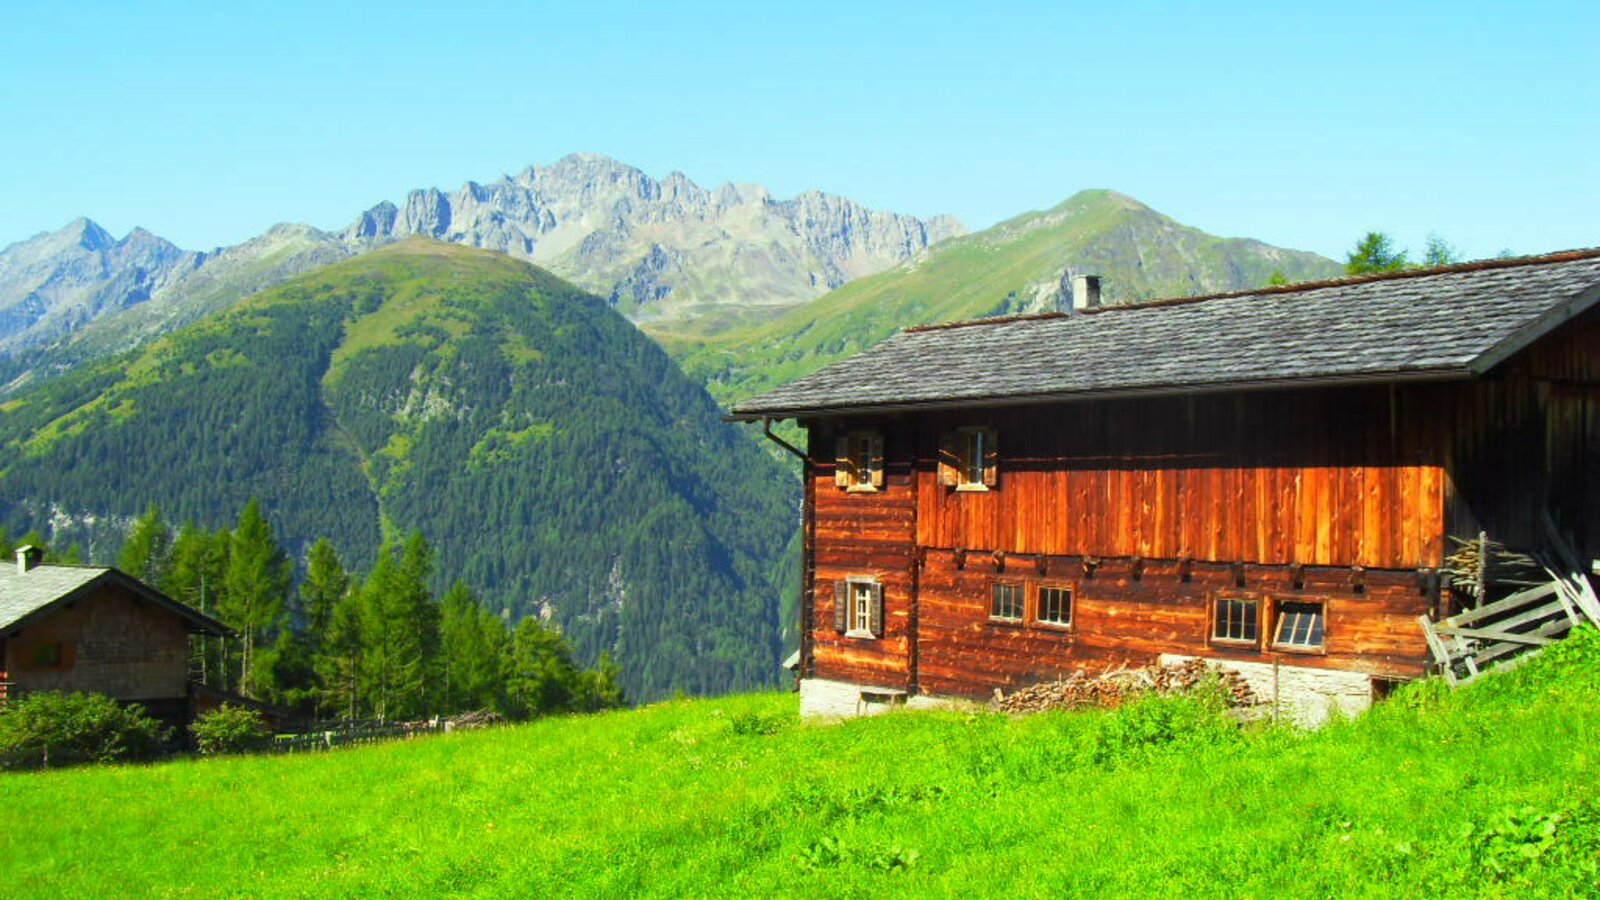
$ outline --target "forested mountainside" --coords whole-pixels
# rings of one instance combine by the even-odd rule
[[[185,251],[139,228],[119,242],[87,218],[0,250],[0,395],[183,325],[312,268],[414,235],[498,251],[539,264],[594,292],[635,321],[669,321],[698,333],[713,333],[736,323],[762,321],[861,275],[882,271],[942,239],[963,233],[962,225],[947,216],[927,219],[868,209],[844,197],[813,191],[779,200],[758,184],[730,184],[704,189],[677,172],[658,180],[616,160],[593,154],[577,154],[488,183],[468,182],[453,193],[431,188],[411,191],[398,205],[385,201],[360,214],[342,231],[324,231],[302,224],[282,224],[238,245],[205,252]]]
[[[1117,303],[1252,288],[1266,283],[1276,273],[1291,281],[1336,276],[1343,270],[1333,261],[1311,253],[1281,249],[1254,240],[1217,237],[1179,223],[1126,196],[1105,190],[1082,191],[1050,210],[1023,214],[986,230],[947,241],[884,273],[855,280],[770,322],[703,337],[688,337],[648,326],[694,379],[704,382],[718,400],[730,402],[797,378],[874,344],[908,325],[1053,309],[1076,273],[1102,276],[1104,302]]]
[[[100,360],[13,397],[0,406],[0,522],[17,534],[37,525],[52,529],[57,544],[80,539],[100,558],[148,503],[158,503],[169,519],[217,527],[253,496],[260,496],[278,533],[297,554],[318,536],[327,536],[356,567],[370,566],[381,535],[420,531],[436,547],[439,584],[460,578],[512,615],[538,614],[559,623],[586,665],[611,650],[630,699],[647,700],[677,691],[712,692],[771,683],[776,676],[778,563],[791,536],[797,488],[751,436],[720,420],[717,405],[655,345],[597,298],[544,271],[497,253],[414,239],[314,271],[119,357]]]

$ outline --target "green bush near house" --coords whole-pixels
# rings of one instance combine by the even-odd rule
[[[265,722],[257,712],[242,706],[226,703],[218,708],[201,714],[189,729],[201,754],[241,753],[262,748],[270,738],[271,734]]]
[[[111,762],[149,759],[161,753],[170,731],[146,715],[143,707],[136,704],[124,706],[102,694],[41,692],[28,694],[8,704],[0,714],[0,765],[7,769],[56,767],[91,762]]]

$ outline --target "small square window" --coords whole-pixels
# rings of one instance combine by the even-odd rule
[[[1285,602],[1279,604],[1274,640],[1276,646],[1298,649],[1316,650],[1322,648],[1324,636],[1324,605],[1319,602]]]
[[[1037,620],[1042,623],[1061,626],[1070,626],[1072,619],[1072,593],[1069,588],[1060,586],[1040,586],[1038,593],[1038,601]]]
[[[1219,597],[1215,602],[1212,641],[1257,644],[1260,636],[1259,623],[1260,601],[1254,599]]]
[[[993,587],[991,611],[991,618],[1003,620],[1020,621],[1023,616],[1023,585],[1012,583],[995,583]]]

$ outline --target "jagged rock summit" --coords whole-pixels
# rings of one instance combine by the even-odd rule
[[[185,251],[139,228],[118,242],[87,218],[0,250],[0,355],[53,345],[33,360],[0,361],[0,383],[65,369],[104,353],[122,350],[317,266],[415,235],[501,252],[540,264],[600,295],[635,322],[656,321],[711,332],[742,322],[763,321],[857,277],[891,268],[939,240],[964,233],[960,224],[948,216],[925,219],[868,209],[843,197],[812,191],[778,201],[761,185],[728,183],[707,191],[679,172],[658,180],[604,155],[579,154],[487,184],[470,182],[451,194],[432,188],[412,191],[399,205],[385,201],[362,213],[343,231],[325,232],[303,224],[281,224],[244,243],[207,252]]]
[[[56,231],[43,233],[0,250],[0,349],[21,342],[32,342],[63,334],[103,314],[140,303],[202,263],[204,255],[185,251],[139,227],[119,241],[91,219],[78,218]]]
[[[549,166],[535,166],[487,185],[470,181],[449,195],[435,188],[412,191],[399,206],[385,201],[361,214],[340,236],[357,248],[416,234],[493,250],[538,263],[598,293],[635,321],[685,320],[714,316],[730,321],[766,317],[817,296],[852,279],[887,269],[941,240],[965,233],[959,222],[944,216],[927,219],[868,209],[846,198],[815,191],[778,201],[761,185],[728,183],[706,190],[678,171],[660,180],[601,154],[573,154]]]

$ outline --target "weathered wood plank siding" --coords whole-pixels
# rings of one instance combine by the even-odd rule
[[[911,628],[916,511],[912,467],[914,449],[902,434],[886,433],[884,484],[877,492],[850,493],[834,484],[833,433],[813,429],[809,439],[814,462],[808,491],[813,503],[813,567],[811,631],[811,673],[821,678],[907,690],[910,678]],[[881,638],[848,637],[834,630],[834,582],[853,577],[872,578],[883,585],[884,620]]]
[[[991,555],[967,554],[959,569],[952,551],[930,551],[920,573],[918,682],[923,691],[937,695],[985,697],[996,688],[1010,690],[1083,671],[1093,673],[1125,665],[1145,665],[1166,653],[1363,672],[1390,677],[1414,677],[1423,673],[1428,654],[1416,617],[1428,611],[1430,601],[1413,573],[1375,572],[1365,574],[1363,590],[1355,591],[1348,569],[1305,570],[1303,584],[1296,589],[1286,568],[1245,566],[1245,587],[1238,587],[1231,566],[1196,563],[1185,581],[1176,562],[1146,563],[1135,579],[1129,559],[1105,560],[1087,577],[1080,557],[1047,557],[1043,576],[1036,560],[1008,556],[1002,572]],[[1271,650],[1269,634],[1264,634],[1261,649],[1239,649],[1210,643],[1211,602],[1218,595],[1273,601],[1318,600],[1326,603],[1325,653]],[[997,580],[1023,584],[1031,605],[1038,585],[1067,586],[1073,590],[1073,623],[1069,631],[1035,622],[1031,606],[1022,624],[990,619],[991,587]]]
[[[1234,397],[1106,401],[926,416],[917,424],[917,541],[924,546],[1054,554],[1405,568],[1439,565],[1443,551],[1444,485],[1442,452],[1437,444],[1437,403],[1428,390],[1373,389],[1262,393]],[[935,462],[940,432],[971,423],[993,425],[1000,437],[1001,485],[992,492],[956,492],[937,483]]]
[[[1449,469],[1452,480],[1448,511],[1448,531],[1458,536],[1474,536],[1481,528],[1506,544],[1530,550],[1547,543],[1543,519],[1547,510],[1584,559],[1600,557],[1600,475],[1600,310],[1596,308],[1563,325],[1480,380],[1456,387],[1448,400]]]

